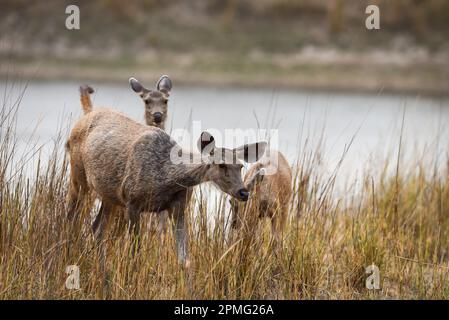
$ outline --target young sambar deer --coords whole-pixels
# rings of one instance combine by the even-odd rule
[[[81,87],[84,115],[73,127],[67,145],[70,156],[71,175],[67,201],[68,219],[73,219],[80,211],[83,198],[89,190],[93,190],[102,203],[101,209],[93,224],[94,233],[97,239],[102,237],[105,228],[112,212],[119,212],[114,207],[124,207],[129,224],[129,231],[137,237],[139,231],[140,213],[145,212],[160,212],[167,209],[174,222],[174,231],[180,260],[185,264],[187,257],[187,237],[185,227],[185,212],[187,189],[206,181],[212,181],[224,192],[241,201],[247,201],[249,193],[244,186],[241,176],[242,160],[250,163],[258,160],[262,155],[266,146],[265,142],[244,145],[234,149],[216,148],[214,137],[203,131],[198,141],[198,147],[202,154],[183,153],[180,147],[161,129],[140,124],[120,113],[114,110],[103,108],[93,108],[88,97],[93,90],[89,87]],[[181,162],[173,160],[173,156],[181,153],[184,159],[196,159],[201,161]],[[231,154],[234,161],[225,161]]]
[[[131,88],[140,96],[144,103],[145,107],[145,121],[147,125],[157,127],[165,130],[165,124],[167,119],[168,109],[168,100],[172,87],[172,83],[170,79],[167,75],[162,75],[156,83],[156,90],[151,90],[143,87],[139,81],[134,78],[130,78],[129,81]]]
[[[288,213],[288,208],[292,194],[292,171],[288,162],[281,152],[274,150],[270,150],[269,156],[265,155],[256,163],[250,167],[244,178],[244,185],[251,194],[251,201],[259,211],[259,218],[267,217],[271,219],[272,232],[278,239],[284,228]],[[236,228],[241,225],[243,217],[241,216],[242,208],[237,202],[231,200],[233,212],[232,226]]]

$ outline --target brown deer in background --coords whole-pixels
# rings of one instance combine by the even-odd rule
[[[164,75],[159,78],[156,84],[156,90],[151,90],[146,88],[142,86],[138,80],[134,78],[130,78],[129,81],[131,87],[142,99],[144,103],[145,107],[145,120],[146,124],[150,126],[154,126],[165,130],[165,124],[167,119],[168,107],[168,100],[172,87],[172,83],[169,77]]]
[[[288,214],[288,209],[292,193],[292,171],[288,162],[281,152],[274,150],[270,150],[269,156],[265,155],[249,169],[244,178],[244,185],[251,194],[251,202],[259,211],[259,218],[267,217],[271,219],[272,232],[275,237],[279,239],[284,228]],[[231,204],[233,211],[232,225],[234,229],[241,226],[244,218],[241,214],[244,208],[231,198]],[[244,206],[250,205],[249,203]]]

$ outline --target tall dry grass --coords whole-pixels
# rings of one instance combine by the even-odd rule
[[[16,153],[15,118],[18,104],[12,106],[2,105],[0,118],[0,299],[256,299],[304,299],[449,298],[449,176],[446,169],[445,174],[434,174],[433,169],[423,164],[413,166],[388,160],[380,164],[381,172],[375,175],[366,170],[360,187],[340,196],[334,191],[338,170],[328,178],[321,171],[322,154],[320,149],[303,144],[295,171],[294,196],[291,205],[290,218],[281,243],[273,241],[267,224],[259,223],[253,208],[248,208],[247,223],[237,232],[229,234],[229,218],[225,197],[218,198],[212,227],[208,220],[208,212],[213,200],[198,193],[188,207],[191,267],[186,269],[178,263],[171,234],[161,237],[154,231],[143,232],[140,251],[133,256],[130,240],[116,222],[103,241],[105,251],[105,268],[101,265],[100,252],[94,241],[90,227],[90,200],[83,213],[73,225],[65,220],[65,198],[67,187],[67,160],[60,150],[64,139],[57,139],[50,159],[37,160],[32,178],[23,172],[20,159],[12,160]],[[381,290],[367,290],[365,268],[373,263],[380,268]],[[68,265],[77,265],[80,269],[80,290],[68,290],[65,286]],[[388,167],[394,167],[393,174],[388,173]]]

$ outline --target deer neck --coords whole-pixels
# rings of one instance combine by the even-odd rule
[[[201,162],[202,163],[184,164],[180,164],[176,166],[175,172],[175,181],[179,186],[186,187],[192,187],[208,180],[208,176],[207,173],[209,168],[208,164]]]

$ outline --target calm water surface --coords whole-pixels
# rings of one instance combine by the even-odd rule
[[[345,148],[355,136],[339,174],[341,181],[351,177],[387,154],[396,152],[400,136],[402,120],[404,115],[403,143],[404,149],[403,156],[405,161],[412,161],[423,154],[433,160],[447,156],[449,143],[449,100],[384,94],[372,95],[344,94],[321,92],[220,88],[178,87],[175,82],[169,102],[168,131],[173,133],[182,129],[191,129],[193,121],[201,121],[201,130],[214,129],[224,134],[226,129],[239,128],[243,130],[262,128],[278,130],[278,147],[293,164],[306,140],[310,147],[317,146],[320,136],[324,134],[324,170],[333,171]],[[50,150],[54,140],[61,128],[67,130],[81,114],[79,102],[78,83],[62,82],[32,82],[27,84],[19,109],[17,128],[20,138],[18,144],[19,150],[31,142],[43,147],[43,155]],[[137,121],[143,122],[143,104],[139,97],[130,89],[128,83],[118,84],[91,83],[97,92],[93,95],[94,105],[114,107]],[[24,86],[16,83],[14,87],[4,82],[0,82],[0,91],[3,95],[3,100],[10,103],[16,100]],[[192,142],[185,139],[180,143],[186,147]],[[229,146],[229,141],[223,141],[219,143]]]

